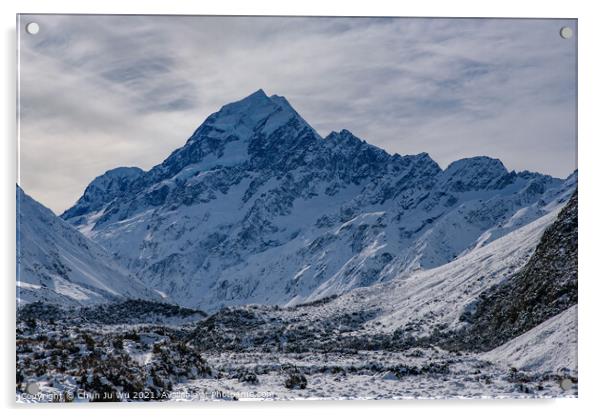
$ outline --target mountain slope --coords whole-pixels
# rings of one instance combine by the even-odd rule
[[[66,305],[93,304],[129,298],[159,299],[158,294],[148,289],[123,268],[114,262],[111,255],[102,247],[88,239],[66,222],[56,216],[48,209],[35,201],[27,195],[17,186],[17,304],[41,301]]]
[[[496,362],[500,362],[512,367],[533,371],[554,372],[561,375],[568,372],[573,373],[577,371],[577,349],[578,345],[577,328],[577,322],[578,314],[576,304],[519,336],[488,352],[481,355],[484,359]]]
[[[122,177],[106,193],[88,193],[61,216],[114,254],[147,285],[168,294],[181,305],[212,310],[223,306],[249,303],[292,304],[309,301],[390,280],[398,276],[409,276],[416,271],[438,267],[493,241],[555,210],[567,200],[576,184],[576,174],[564,180],[529,172],[508,172],[499,160],[486,157],[467,158],[453,163],[443,171],[427,154],[393,156],[343,130],[321,138],[282,96],[268,96],[260,90],[242,100],[227,105],[207,118],[182,147],[174,151],[165,161],[148,171]],[[115,171],[95,179],[92,185],[115,183]]]
[[[464,312],[471,308],[480,295],[504,281],[527,265],[545,230],[554,223],[561,209],[557,209],[489,244],[473,250],[444,265],[432,269],[419,271],[408,277],[400,276],[388,282],[363,289],[357,289],[339,297],[326,307],[334,312],[378,311],[377,316],[365,324],[366,330],[373,332],[401,332],[406,337],[421,338],[430,336],[437,332],[454,331],[465,326],[463,319]]]
[[[469,324],[461,335],[461,343],[474,350],[490,350],[520,335],[577,303],[577,294],[578,198],[575,192],[556,220],[544,233],[533,255],[525,266],[513,276],[484,292],[463,318]]]
[[[351,290],[342,295],[325,298],[314,302],[285,308],[259,305],[232,307],[220,310],[199,325],[192,339],[203,349],[242,351],[257,349],[275,350],[289,352],[325,352],[371,350],[407,350],[415,347],[430,348],[434,346],[449,347],[448,338],[465,327],[463,316],[466,310],[471,308],[480,295],[514,275],[528,264],[544,232],[556,220],[559,210],[555,210],[489,244],[474,250],[445,265],[416,273],[410,277],[399,277],[387,282]],[[548,328],[557,332],[558,326]],[[545,351],[546,346],[542,346],[540,353]],[[495,359],[504,360],[503,355]],[[528,341],[522,340],[521,345]]]

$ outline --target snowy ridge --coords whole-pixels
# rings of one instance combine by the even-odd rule
[[[17,305],[38,301],[60,304],[64,306],[94,304],[130,298],[160,299],[159,295],[145,286],[115,262],[107,251],[81,234],[66,222],[56,216],[48,209],[35,201],[27,195],[17,185]]]

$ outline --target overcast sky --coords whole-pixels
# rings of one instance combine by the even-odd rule
[[[427,152],[444,168],[455,159],[482,154],[501,159],[508,169],[531,170],[566,178],[576,167],[576,36],[567,41],[559,36],[561,26],[571,26],[576,34],[576,21],[553,20],[278,18],[148,16],[22,16],[21,27],[33,20],[40,24],[40,32],[35,36],[20,32],[20,127],[20,182],[26,192],[59,214],[74,203],[93,178],[116,166],[136,166],[147,169],[157,164],[183,143],[204,119],[223,105],[263,88],[268,95],[284,95],[298,112],[322,135],[345,128],[392,153],[409,154]]]

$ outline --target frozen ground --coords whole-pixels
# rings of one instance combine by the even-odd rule
[[[560,386],[564,378],[558,374],[522,372],[483,360],[475,355],[453,355],[431,351],[421,358],[412,357],[405,353],[377,352],[361,352],[356,355],[340,355],[228,354],[207,358],[215,375],[175,384],[172,391],[158,399],[176,401],[205,401],[238,400],[244,401],[310,399],[320,400],[337,399],[401,399],[452,398],[528,398],[577,397],[577,383],[572,383],[567,391]],[[62,382],[41,381],[41,392],[48,397],[66,392],[75,392],[75,401],[88,401],[83,392],[77,395],[77,385],[73,377]],[[285,386],[290,374],[282,369],[297,369],[305,377],[307,384],[304,389],[290,389]],[[45,398],[32,398],[18,393],[17,402],[37,402]],[[257,382],[246,382],[238,375],[246,375],[244,370],[257,376]],[[129,400],[144,400],[142,396]]]
[[[282,355],[264,354],[225,354],[208,358],[210,363],[224,376],[220,378],[201,379],[174,386],[173,400],[203,400],[236,399],[240,400],[345,399],[397,399],[430,398],[524,398],[577,396],[577,384],[572,384],[571,390],[563,390],[560,385],[561,378],[553,374],[515,372],[511,368],[480,359],[477,355],[465,354],[456,355],[441,351],[417,349],[409,352],[359,352],[353,355],[323,354]],[[282,365],[292,365],[301,371],[307,379],[307,387],[303,389],[286,389],[285,384],[288,374],[281,371]],[[241,367],[257,370],[258,384],[247,383],[228,376]]]

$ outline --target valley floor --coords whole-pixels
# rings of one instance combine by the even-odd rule
[[[254,306],[226,309],[208,317],[203,312],[149,302],[133,301],[101,307],[67,310],[43,304],[33,304],[19,311],[17,323],[17,374],[16,399],[19,403],[76,401],[238,401],[313,399],[541,398],[574,397],[578,395],[577,360],[577,304],[493,350],[482,353],[443,349],[446,338],[405,339],[362,325],[371,315],[351,314],[320,321],[314,313],[311,328],[304,317],[306,310],[324,309],[330,302],[286,309]]]
[[[238,400],[243,401],[304,399],[309,400],[380,399],[487,398],[530,398],[577,397],[577,384],[574,376],[567,389],[563,389],[563,379],[557,375],[523,372],[503,367],[481,359],[472,354],[455,355],[447,353],[430,351],[420,358],[413,357],[412,353],[372,352],[360,352],[356,355],[276,354],[225,354],[207,357],[208,363],[216,372],[214,376],[188,380],[174,385],[173,390],[156,398],[152,394],[124,395],[123,400],[137,401],[152,400],[187,401],[205,401]],[[22,392],[17,393],[17,402],[33,402],[60,401],[66,391],[76,401],[89,401],[91,393],[81,390],[73,378],[66,378],[60,383],[40,380],[41,391],[36,397]],[[305,388],[286,388],[291,373],[282,370],[291,366],[296,367],[307,382]],[[256,381],[246,381],[238,375],[244,374],[245,370],[256,377]]]
[[[572,381],[568,390],[561,388],[562,379],[556,375],[520,372],[485,361],[473,354],[452,354],[440,351],[413,350],[409,352],[360,352],[354,355],[322,354],[296,354],[292,355],[272,354],[265,355],[251,354],[225,354],[207,358],[224,376],[220,378],[204,378],[176,385],[171,399],[176,401],[189,400],[230,400],[235,398],[242,401],[303,399],[310,400],[374,399],[492,398],[532,398],[577,397],[577,383]],[[288,374],[281,371],[282,364],[292,364],[303,373],[307,381],[306,389],[286,389]],[[257,375],[258,383],[254,384],[241,381],[232,375],[237,369],[246,368],[254,369],[264,367],[263,373]]]

